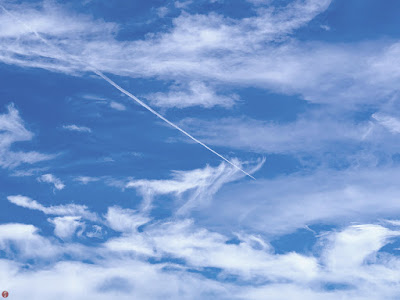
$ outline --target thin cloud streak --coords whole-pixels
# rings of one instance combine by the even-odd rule
[[[79,58],[71,55],[67,53],[63,50],[53,45],[44,38],[37,32],[27,25],[22,21],[7,10],[4,6],[0,5],[3,11],[16,20],[20,23],[30,31],[39,39],[47,45],[55,49],[68,57],[89,68],[93,72],[124,94],[132,99],[140,105],[174,128],[205,148],[219,157],[246,175],[256,181],[255,177],[254,177],[232,162],[199,140],[194,137],[184,130],[172,122],[167,119],[129,92],[124,89],[100,71],[95,68],[88,63],[83,61]]]

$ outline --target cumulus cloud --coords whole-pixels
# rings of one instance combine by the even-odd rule
[[[20,224],[14,224],[0,224],[0,249],[8,255],[19,255],[23,258],[52,258],[59,253],[58,246],[39,234],[37,228],[32,225]],[[16,247],[15,250],[11,247]]]
[[[170,194],[190,199],[185,193],[192,190],[207,197],[207,190],[214,190],[211,194],[214,199],[205,213],[212,226],[204,226],[200,208],[196,222],[180,214],[167,219],[153,219],[148,213],[116,206],[109,207],[102,219],[92,217],[95,227],[85,235],[91,237],[102,236],[102,243],[92,246],[89,253],[84,254],[86,248],[73,238],[79,228],[83,229],[86,225],[82,220],[91,216],[86,207],[72,204],[46,207],[29,198],[21,196],[9,196],[7,200],[19,206],[60,216],[48,220],[55,226],[54,235],[64,240],[62,245],[39,234],[37,229],[31,225],[13,224],[0,225],[0,248],[11,256],[13,249],[18,249],[19,261],[36,257],[51,261],[47,269],[54,279],[56,269],[61,265],[69,266],[63,275],[68,277],[72,273],[71,262],[65,261],[54,263],[51,259],[67,253],[75,256],[74,267],[88,270],[85,261],[90,254],[91,264],[97,271],[111,276],[98,278],[89,272],[87,276],[93,280],[86,282],[86,290],[99,297],[114,295],[123,289],[126,297],[132,296],[133,290],[127,289],[129,278],[135,278],[136,269],[124,267],[141,265],[154,271],[151,276],[167,276],[184,279],[183,287],[191,291],[194,298],[212,294],[221,298],[236,299],[262,299],[267,295],[277,298],[287,299],[294,295],[309,298],[377,299],[391,297],[399,292],[395,284],[399,279],[400,260],[382,248],[399,237],[396,219],[378,224],[367,223],[341,227],[340,221],[349,216],[352,221],[355,215],[362,215],[360,222],[368,220],[363,218],[373,211],[372,218],[377,220],[379,212],[387,213],[389,209],[396,215],[395,203],[397,170],[385,170],[392,182],[375,170],[357,171],[358,177],[348,171],[336,176],[329,173],[320,173],[308,178],[292,176],[268,181],[245,183],[230,184],[229,188],[216,196],[216,192],[223,184],[212,186],[221,179],[222,173],[229,176],[222,182],[229,183],[235,176],[225,165],[215,167],[177,173],[175,179],[163,181],[130,181],[133,187],[159,195]],[[322,221],[338,225],[335,229],[320,231],[314,236],[317,240],[313,251],[306,253],[293,252],[277,253],[269,241],[303,226]],[[203,289],[197,292],[189,283],[191,277],[203,283]],[[104,225],[118,234],[110,236],[98,235]],[[27,251],[32,245],[37,248],[48,247],[47,253]],[[34,266],[30,271],[32,276],[40,279],[41,269]],[[182,297],[182,290],[170,291],[174,297]],[[118,268],[118,277],[112,276],[112,268]],[[233,217],[240,227],[233,226],[229,216]],[[206,227],[223,228],[224,233],[211,229]],[[211,276],[207,273],[211,268],[218,276]],[[149,298],[158,297],[157,290]],[[15,277],[19,278],[21,272],[15,271]],[[377,203],[378,198],[389,201]],[[190,178],[204,178],[200,182]],[[249,185],[249,189],[243,188],[243,184]],[[241,215],[232,215],[237,210]],[[135,295],[141,292],[134,288]],[[220,224],[230,224],[228,228]],[[147,291],[148,282],[143,288]],[[135,279],[132,284],[139,282]]]
[[[81,297],[83,289],[87,292],[89,299],[104,299],[114,296],[130,299],[134,295],[142,295],[146,300],[162,297],[181,298],[256,299],[265,299],[265,295],[278,299],[304,298],[311,299],[358,299],[373,299],[392,298],[400,292],[397,285],[400,262],[398,258],[388,253],[381,252],[382,247],[398,237],[400,233],[380,225],[372,224],[360,224],[333,231],[327,232],[318,239],[320,254],[301,254],[294,252],[275,254],[272,248],[258,237],[247,235],[241,235],[238,243],[228,243],[228,237],[196,226],[188,220],[154,224],[144,228],[142,232],[134,231],[109,240],[91,249],[93,255],[90,264],[83,261],[87,258],[83,251],[75,251],[75,261],[50,261],[45,271],[34,265],[28,270],[24,269],[13,260],[3,259],[0,263],[2,267],[0,277],[7,276],[8,280],[13,279],[10,289],[15,297],[24,296],[27,289],[31,294],[40,293],[41,299],[50,299],[56,295],[68,295],[73,298]],[[49,258],[71,252],[72,243],[62,247],[54,241],[38,235],[38,229],[31,225],[15,224],[2,224],[0,228],[0,248],[8,254],[10,245],[16,246],[20,254],[18,261],[28,258]],[[155,278],[169,284],[150,289]],[[208,277],[206,272],[202,272],[208,268],[215,268],[219,275]],[[64,285],[55,284],[60,280],[73,282],[74,290]],[[180,262],[162,262],[162,258],[172,257],[183,260]],[[44,289],[42,283],[51,279],[54,284]],[[150,256],[156,261],[151,263],[146,259]],[[76,272],[80,274],[78,281],[74,280]],[[140,237],[144,248],[137,242]],[[334,290],[328,286],[337,286]],[[144,254],[143,249],[150,250]]]
[[[62,239],[67,239],[71,238],[79,227],[84,228],[84,223],[80,221],[81,217],[75,216],[66,216],[62,217],[58,217],[51,219],[47,220],[55,226],[54,233],[57,236]]]

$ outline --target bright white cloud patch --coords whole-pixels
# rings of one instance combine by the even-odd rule
[[[105,218],[109,227],[116,231],[121,232],[129,232],[134,231],[140,226],[149,222],[150,220],[148,217],[144,216],[137,212],[133,210],[129,209],[124,209],[114,206],[116,207],[109,207]]]
[[[53,184],[55,189],[60,190],[64,189],[65,188],[65,184],[58,178],[56,177],[52,174],[44,174],[39,177],[36,179],[40,182],[46,183]]]
[[[65,293],[76,298],[84,287],[89,299],[104,298],[117,295],[127,298],[145,293],[149,299],[158,298],[161,294],[176,298],[215,295],[212,297],[235,299],[264,299],[265,295],[270,295],[279,300],[293,296],[310,299],[334,299],[340,297],[346,299],[353,297],[367,299],[390,298],[399,292],[397,285],[400,262],[394,255],[379,253],[380,249],[392,239],[397,238],[400,233],[382,226],[370,224],[351,226],[337,232],[326,232],[319,240],[320,256],[307,255],[291,252],[284,254],[275,254],[270,246],[259,237],[240,234],[238,243],[228,243],[228,237],[196,226],[188,220],[149,224],[140,232],[133,230],[137,225],[124,229],[123,235],[109,240],[90,250],[95,263],[89,265],[82,260],[86,259],[85,246],[79,246],[74,242],[68,242],[63,246],[38,234],[36,229],[33,225],[11,224],[0,225],[0,249],[7,254],[11,254],[11,245],[18,250],[19,259],[48,259],[67,253],[74,255],[78,260],[74,262],[63,261],[51,262],[45,273],[39,268],[30,269],[28,274],[11,260],[2,260],[1,276],[7,275],[8,280],[12,279],[11,289],[15,297],[24,296],[26,290],[41,293],[42,299],[49,299],[55,295]],[[78,227],[82,225],[77,217],[71,218],[62,217],[50,221],[56,225],[55,234],[66,240],[71,237]],[[58,276],[73,281],[74,289],[58,284],[56,289],[42,288],[41,282],[47,278],[57,281]],[[168,282],[180,287],[175,290],[157,286],[149,295],[150,278],[159,278],[169,278]],[[217,268],[221,274],[214,280],[189,272],[188,269],[207,272],[205,268]],[[147,258],[152,257],[157,260],[170,256],[183,260],[183,263],[148,263]],[[137,224],[137,217],[133,212],[125,211],[123,220]],[[337,285],[343,287],[328,291],[324,289],[324,285]],[[227,281],[232,275],[242,283],[237,287],[231,280]],[[80,273],[79,281],[74,280],[73,274]],[[197,283],[202,285],[200,291],[196,287]]]
[[[57,236],[62,239],[66,239],[71,238],[79,227],[83,227],[84,223],[80,221],[80,217],[72,216],[66,216],[62,217],[58,217],[51,219],[47,220],[55,226],[54,233]]]
[[[43,213],[51,215],[74,216],[80,216],[90,220],[97,220],[96,214],[89,211],[86,206],[74,204],[61,205],[51,206],[44,206],[38,202],[28,197],[17,195],[15,196],[8,196],[7,199],[12,203],[19,206],[30,209],[42,211]]]

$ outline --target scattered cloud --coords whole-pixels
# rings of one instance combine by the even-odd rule
[[[74,124],[70,125],[63,125],[63,128],[70,131],[84,132],[89,133],[92,131],[90,128],[83,126],[78,126]]]
[[[231,231],[246,228],[251,231],[262,232],[267,235],[288,234],[307,225],[312,228],[320,224],[339,226],[353,222],[363,223],[385,218],[396,218],[400,211],[400,207],[396,197],[400,193],[396,179],[400,171],[396,166],[384,167],[379,165],[374,167],[355,167],[339,171],[331,168],[324,168],[314,171],[305,170],[300,172],[269,179],[260,179],[255,182],[241,182],[229,184],[229,188],[222,188],[206,209],[199,208],[196,214],[197,223],[212,226],[225,226],[222,224],[230,224]]]
[[[39,173],[44,173],[42,172],[48,170],[47,166],[42,168],[36,168],[22,169],[14,170],[13,173],[10,174],[10,176],[21,177],[27,177],[36,175]]]
[[[124,299],[131,299],[133,293],[150,299],[162,297],[180,298],[215,297],[219,299],[265,299],[266,295],[275,299],[287,299],[293,296],[310,299],[355,299],[372,299],[393,298],[399,291],[397,285],[400,261],[395,256],[380,251],[383,247],[399,236],[400,232],[375,224],[360,224],[328,232],[318,238],[320,255],[306,255],[293,252],[277,255],[268,244],[257,236],[241,235],[238,244],[228,243],[229,237],[196,226],[189,220],[156,223],[146,227],[143,232],[134,231],[126,232],[120,237],[112,238],[99,245],[92,248],[92,263],[85,263],[84,247],[79,248],[67,239],[80,225],[67,226],[58,232],[65,240],[65,247],[38,234],[38,229],[31,225],[17,224],[0,224],[0,249],[9,254],[11,245],[18,250],[19,260],[43,258],[49,259],[67,253],[73,253],[75,261],[61,261],[48,263],[45,272],[40,268],[33,266],[27,271],[22,272],[21,266],[9,259],[2,259],[1,277],[7,275],[8,281],[12,280],[12,290],[15,297],[23,297],[27,288],[30,293],[40,293],[42,299],[50,299],[59,293],[75,298],[83,288],[94,299],[105,299],[117,294]],[[47,277],[56,282],[60,280],[74,282],[75,290],[58,284],[56,289],[48,288],[42,289],[41,284]],[[151,277],[151,283],[156,278],[177,288],[160,287],[149,289]],[[217,277],[208,278],[206,269],[214,268],[218,273]],[[172,257],[183,261],[163,263],[161,258]],[[124,288],[131,279],[134,286],[134,290]],[[74,281],[72,276],[78,272],[80,281]],[[153,263],[148,262],[147,257],[152,257],[157,261]],[[338,286],[334,290],[328,286]]]
[[[55,189],[57,190],[61,190],[65,188],[65,184],[58,178],[56,177],[52,174],[44,174],[39,177],[36,179],[40,182],[46,183],[53,184]]]
[[[104,233],[103,228],[101,226],[97,225],[92,225],[91,229],[93,230],[89,231],[88,231],[85,233],[87,237],[92,238],[99,238],[99,239],[103,237]]]
[[[169,108],[173,107],[182,108],[196,106],[201,106],[206,108],[210,108],[216,106],[229,107],[233,106],[235,102],[239,100],[239,96],[234,94],[229,96],[219,95],[211,88],[200,82],[190,82],[187,90],[183,90],[178,87],[173,87],[173,89],[167,93],[153,93],[146,96],[147,99],[154,105],[160,107],[164,107]]]
[[[161,18],[164,18],[169,12],[169,8],[165,6],[157,8],[156,13],[157,11],[157,15]]]
[[[74,177],[74,181],[77,181],[85,185],[89,183],[98,181],[101,179],[97,177],[85,176],[79,176],[75,178]]]
[[[337,118],[327,115],[309,115],[301,116],[296,120],[292,122],[275,122],[241,118],[241,119],[234,118],[220,119],[213,121],[205,121],[198,119],[185,119],[180,124],[197,136],[211,145],[222,146],[228,146],[234,148],[260,152],[263,153],[294,153],[317,152],[332,147],[341,143],[352,144],[358,144],[371,141],[364,136],[370,131],[370,121],[362,121],[358,123],[351,122],[344,118],[341,123]]]
[[[0,114],[0,167],[7,168],[14,168],[22,164],[32,164],[52,159],[54,155],[43,154],[38,152],[30,152],[16,151],[11,149],[12,145],[17,142],[31,141],[33,137],[33,133],[27,130],[24,123],[19,114],[19,113],[14,104],[9,104],[7,107],[7,113]]]
[[[142,205],[143,212],[151,210],[154,196],[161,195],[174,195],[178,198],[184,194],[188,193],[185,198],[187,199],[185,203],[180,203],[181,207],[177,211],[178,214],[184,214],[196,207],[206,205],[211,201],[212,196],[225,184],[246,176],[241,173],[239,174],[237,169],[227,165],[226,163],[221,163],[218,167],[214,168],[207,165],[204,169],[199,169],[188,171],[173,171],[171,180],[130,180],[125,186],[125,188],[134,188],[140,191],[144,199]],[[261,168],[266,160],[261,160],[250,170],[250,174],[255,172]],[[234,163],[241,166],[240,160],[234,159]]]
[[[148,36],[141,40],[117,40],[115,34],[116,24],[90,19],[89,17],[72,15],[60,6],[48,5],[24,10],[23,17],[17,8],[11,12],[25,20],[27,24],[73,55],[79,54],[80,58],[103,72],[132,77],[158,78],[190,84],[196,82],[212,82],[216,85],[223,84],[258,87],[288,93],[302,94],[304,98],[314,102],[327,101],[326,97],[320,98],[320,94],[331,95],[331,101],[339,91],[333,90],[333,86],[349,89],[340,82],[348,80],[349,68],[360,70],[360,83],[364,84],[369,78],[371,62],[382,57],[381,53],[360,52],[359,46],[336,48],[330,45],[297,43],[287,38],[297,29],[305,25],[329,6],[330,0],[318,1],[308,1],[295,1],[280,9],[259,9],[256,16],[240,19],[231,19],[215,13],[205,14],[183,14],[173,20],[173,27],[167,32]],[[3,45],[0,61],[11,64],[35,67],[72,74],[82,73],[86,68],[72,61],[53,48],[38,42],[26,27],[17,28],[0,37]],[[233,103],[221,95],[215,98],[215,104],[207,95],[205,100],[208,107]],[[163,95],[169,100],[181,98],[194,92],[190,90]],[[0,26],[7,28],[15,26],[15,20],[4,14]],[[395,79],[386,78],[380,81],[379,86],[372,86],[368,92],[383,91],[380,87]],[[203,90],[196,86],[198,96],[213,92]],[[182,100],[168,103],[182,105]],[[184,106],[189,106],[191,102],[187,99]],[[62,20],[59,27],[53,23]],[[40,19],[41,26],[34,26]],[[348,91],[352,99],[356,95]],[[75,24],[66,27],[64,23]],[[331,81],[337,77],[337,84]],[[57,31],[52,27],[63,28]],[[201,97],[197,97],[196,106]],[[325,80],[330,77],[330,84]],[[42,57],[50,58],[43,61]],[[356,84],[355,89],[361,86]]]
[[[85,225],[84,223],[80,221],[81,217],[75,216],[65,216],[61,217],[56,217],[52,219],[47,220],[55,226],[54,233],[56,236],[62,239],[70,239],[75,233],[78,228],[82,228],[82,231]]]
[[[116,231],[121,232],[129,232],[137,230],[138,227],[149,222],[150,219],[133,210],[129,209],[123,209],[119,207],[115,206],[113,207],[109,207],[105,218],[109,227]]]
[[[110,107],[116,110],[121,111],[125,111],[126,109],[126,108],[123,104],[113,101],[110,102]]]
[[[31,198],[19,195],[14,196],[7,196],[8,201],[16,205],[26,208],[40,211],[47,215],[73,216],[81,217],[90,220],[97,220],[96,214],[89,211],[87,207],[83,205],[72,204],[64,205],[48,206],[44,206]]]
[[[372,118],[376,120],[377,122],[393,133],[400,133],[400,121],[398,118],[380,113],[376,113],[372,115]]]
[[[105,299],[311,299],[394,299],[400,294],[400,259],[390,249],[399,243],[399,169],[396,160],[400,146],[394,135],[400,133],[400,119],[396,113],[399,72],[400,42],[390,39],[337,44],[323,41],[297,40],[294,33],[328,8],[330,0],[296,0],[277,6],[269,0],[246,0],[254,5],[250,15],[242,18],[228,17],[216,12],[191,13],[192,1],[175,1],[175,8],[187,11],[171,19],[170,26],[137,39],[118,34],[120,25],[69,11],[66,6],[46,1],[42,3],[6,3],[11,12],[58,47],[53,48],[43,44],[26,28],[4,13],[0,13],[0,62],[10,65],[39,68],[82,77],[89,70],[55,49],[59,47],[107,73],[132,78],[156,79],[165,84],[162,92],[144,92],[151,104],[162,108],[215,107],[231,108],[232,117],[213,119],[184,119],[181,124],[209,144],[262,153],[278,153],[297,158],[310,155],[323,157],[314,168],[254,181],[240,181],[243,175],[227,164],[184,171],[174,171],[165,180],[156,174],[150,179],[79,176],[73,179],[85,185],[91,182],[119,187],[129,194],[135,188],[142,201],[129,202],[134,208],[122,208],[128,203],[119,203],[96,213],[79,204],[45,205],[21,195],[7,197],[8,201],[20,207],[42,212],[55,231],[44,237],[45,230],[29,224],[0,224],[0,279],[17,299],[39,296],[43,299],[66,298]],[[234,93],[249,86],[282,94],[296,95],[309,102],[307,113],[297,114],[292,121],[259,120],[238,116],[235,105],[241,98]],[[31,164],[53,158],[38,152],[17,151],[18,142],[31,141],[35,135],[28,129],[12,103],[0,117],[0,168],[15,168],[25,163]],[[305,228],[315,244],[306,251],[277,251],[272,242]],[[118,111],[127,110],[124,104],[95,95],[83,95],[84,99],[93,100]],[[43,174],[38,181],[52,184],[59,191],[65,187],[64,183],[52,174]],[[250,163],[234,160],[235,164],[247,166],[252,174],[268,163],[263,160]],[[18,167],[13,176],[33,176],[45,169]],[[62,126],[67,130],[91,133],[91,128],[71,124]],[[332,168],[327,161],[327,153],[333,153],[343,165]],[[166,7],[156,11],[161,19],[169,13]],[[330,30],[329,26],[321,25],[319,30]],[[96,239],[90,247],[85,244]],[[365,159],[368,163],[356,163]]]

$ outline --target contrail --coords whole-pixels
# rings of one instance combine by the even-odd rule
[[[22,24],[26,29],[31,32],[39,39],[48,46],[53,48],[65,56],[69,57],[74,60],[78,62],[78,63],[87,67],[94,73],[103,79],[115,88],[155,115],[159,118],[191,139],[202,146],[228,163],[246,175],[255,180],[255,178],[247,172],[202,142],[194,137],[184,130],[172,122],[167,119],[149,106],[132,94],[124,89],[119,85],[103,73],[89,63],[84,61],[77,57],[70,54],[49,42],[48,40],[44,38],[37,32],[30,27],[10,12],[2,5],[0,4],[1,9],[18,22]]]

